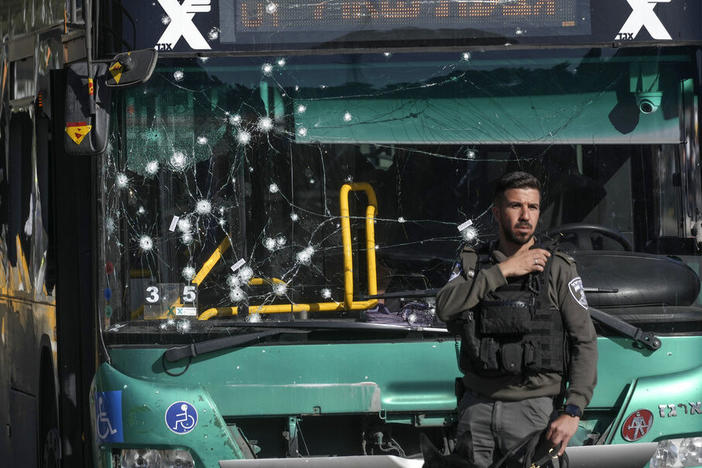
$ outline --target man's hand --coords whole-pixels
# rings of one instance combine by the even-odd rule
[[[546,437],[555,447],[561,444],[558,455],[561,456],[564,452],[569,441],[578,429],[579,418],[564,414],[559,416],[556,420],[551,423],[547,432]]]
[[[547,261],[551,254],[546,250],[537,248],[528,250],[515,254],[497,265],[505,278],[522,276],[535,271],[543,272]]]

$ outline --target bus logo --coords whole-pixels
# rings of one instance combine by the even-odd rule
[[[670,3],[672,0],[627,0],[632,9],[632,12],[616,36],[614,40],[633,40],[637,36],[641,29],[645,27],[653,39],[662,40],[671,40],[672,38],[654,11],[655,6],[659,3]]]
[[[645,436],[652,426],[654,417],[650,410],[640,409],[629,415],[622,425],[621,433],[624,440],[631,442],[636,441]]]
[[[211,49],[208,43],[192,21],[196,13],[207,13],[211,11],[210,0],[185,0],[181,3],[177,0],[159,0],[159,3],[170,19],[166,29],[158,41],[156,46],[157,50],[169,51],[173,49],[182,36],[192,49]]]
[[[97,434],[100,441],[112,443],[117,442],[123,442],[122,405],[122,391],[109,391],[107,392],[96,392],[95,399],[95,405],[96,419],[95,421]]]
[[[187,402],[183,401],[179,401],[170,405],[165,414],[165,423],[171,431],[177,434],[186,434],[193,430],[197,424],[198,416],[197,412],[194,406]]]

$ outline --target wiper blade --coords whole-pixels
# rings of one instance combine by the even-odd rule
[[[242,327],[269,328],[271,329],[211,339],[195,343],[172,347],[164,352],[164,359],[170,362],[175,362],[185,358],[190,358],[200,355],[210,353],[229,348],[246,346],[269,337],[285,334],[308,334],[313,331],[324,330],[336,331],[341,330],[363,330],[379,332],[387,331],[394,332],[415,332],[419,330],[438,333],[447,333],[446,328],[414,327],[409,325],[357,322],[335,321],[312,321],[306,320],[295,322],[267,322],[231,324],[231,322],[222,324],[227,326]]]
[[[654,351],[661,347],[661,343],[660,339],[650,332],[645,332],[640,328],[633,325],[621,319],[595,308],[589,307],[591,318],[611,328],[624,336],[632,339],[637,343],[646,347]]]
[[[175,362],[185,358],[190,358],[228,348],[245,346],[268,337],[284,334],[307,334],[310,330],[288,329],[277,328],[277,329],[216,338],[187,345],[178,346],[171,348],[164,352],[164,358],[170,362]]]

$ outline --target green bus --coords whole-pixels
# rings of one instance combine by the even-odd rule
[[[445,284],[462,244],[493,240],[495,229],[490,214],[494,181],[507,170],[527,170],[545,183],[540,233],[561,235],[561,246],[576,258],[590,305],[611,318],[599,323],[599,384],[568,450],[572,466],[696,466],[702,463],[702,376],[700,287],[702,198],[698,117],[702,77],[702,6],[692,1],[521,0],[472,2],[331,0],[327,2],[259,0],[104,1],[92,8],[88,61],[54,72],[54,96],[62,95],[63,132],[55,132],[61,193],[56,219],[73,221],[58,250],[84,259],[71,267],[76,311],[61,308],[63,290],[59,289],[58,317],[86,324],[74,343],[92,343],[95,368],[89,395],[93,463],[99,467],[204,467],[306,465],[421,466],[420,433],[448,454],[455,444],[457,353],[461,342],[435,316],[433,291]]]

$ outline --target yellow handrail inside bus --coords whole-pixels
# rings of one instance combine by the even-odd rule
[[[365,215],[366,247],[368,282],[368,295],[377,295],[377,281],[375,251],[374,223],[377,210],[377,200],[376,195],[371,185],[367,183],[351,183],[342,185],[340,192],[340,206],[343,254],[344,260],[344,302],[328,302],[314,303],[250,305],[248,309],[250,314],[309,312],[350,310],[362,310],[374,307],[377,303],[377,299],[362,301],[353,301],[353,253],[351,235],[349,200],[349,193],[353,191],[361,191],[365,192],[368,202]],[[198,320],[207,320],[215,316],[238,315],[238,307],[233,306],[208,309],[198,316]],[[212,267],[221,257],[221,253],[215,252],[205,264],[196,277],[197,278],[213,258],[217,257],[202,278],[210,271]],[[254,278],[252,280],[261,280],[255,284],[263,284],[264,279]],[[272,282],[283,282],[273,277]]]
[[[345,304],[341,302],[326,302],[322,303],[313,303],[281,304],[255,305],[249,306],[249,314],[274,313],[318,312],[337,311],[345,310]],[[200,320],[207,320],[216,316],[238,315],[238,306],[229,307],[211,308],[203,312],[198,318]]]
[[[368,201],[365,218],[366,226],[366,247],[368,282],[368,295],[377,295],[377,283],[375,253],[374,220],[377,209],[377,199],[371,184],[361,183],[344,184],[340,189],[340,206],[342,237],[342,243],[344,259],[344,301],[347,310],[356,310],[372,307],[377,304],[377,299],[357,302],[353,300],[353,264],[350,221],[349,204],[349,192],[354,191],[365,191]]]
[[[208,259],[203,265],[191,282],[194,284],[199,286],[201,283],[220,259],[221,259],[223,254],[231,245],[228,237],[225,237]]]
[[[267,284],[286,284],[285,282],[278,278],[273,277],[271,278],[267,278],[253,277],[255,278],[251,278],[248,282],[249,285],[254,286],[262,285]]]

